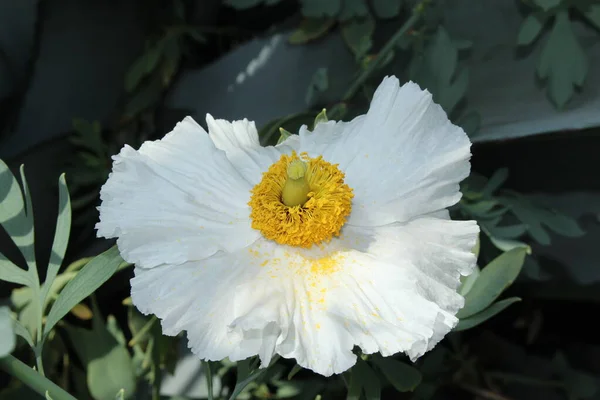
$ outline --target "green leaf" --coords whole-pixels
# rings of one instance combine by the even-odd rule
[[[461,99],[465,96],[469,82],[469,75],[467,69],[462,69],[457,74],[454,80],[446,85],[445,89],[440,92],[438,96],[438,102],[445,110],[452,111],[457,106]]]
[[[327,68],[322,67],[317,69],[312,78],[306,93],[305,100],[306,104],[309,105],[314,101],[318,93],[323,92],[327,89],[329,84],[328,79]]]
[[[498,168],[494,173],[489,179],[486,183],[484,187],[481,192],[481,195],[485,197],[489,197],[504,184],[508,177],[508,168]]]
[[[259,378],[267,371],[267,368],[262,368],[251,371],[250,368],[251,358],[237,362],[237,378],[235,386],[228,400],[234,400],[243,391],[245,387]],[[272,365],[277,361],[274,359],[271,364]]]
[[[132,117],[152,106],[159,100],[163,90],[163,77],[157,74],[154,74],[146,81],[138,87],[136,89],[127,103],[125,107],[125,116]]]
[[[496,237],[508,239],[512,239],[517,238],[523,235],[527,230],[527,226],[523,224],[514,224],[516,225],[504,226],[495,226],[489,230],[491,234]]]
[[[516,240],[500,238],[492,235],[488,236],[494,246],[500,250],[506,252],[512,250],[516,248],[521,248],[525,249],[526,253],[529,255],[532,253],[531,248],[527,243]]]
[[[516,302],[522,301],[517,297],[512,297],[497,302],[492,305],[484,310],[476,314],[470,316],[466,318],[461,318],[458,323],[454,330],[455,331],[460,331],[470,329],[484,322],[497,314],[502,311],[510,305]]]
[[[575,220],[554,210],[542,206],[534,203],[526,197],[515,194],[508,196],[503,196],[496,198],[509,209],[527,228],[528,233],[539,243],[543,245],[549,245],[551,241],[549,235],[544,228],[544,226],[559,234],[570,237],[578,237],[583,236],[584,232]]]
[[[517,45],[521,46],[525,46],[530,44],[538,37],[544,25],[537,15],[529,14],[522,23],[517,37]]]
[[[357,363],[353,369],[352,375],[359,379],[365,396],[365,400],[379,400],[381,395],[381,385],[379,379],[377,375],[370,366],[366,362],[359,358]]]
[[[288,380],[291,380],[296,374],[302,370],[302,368],[300,365],[296,364],[289,373],[287,377]]]
[[[351,370],[350,378],[348,388],[346,400],[360,400],[361,395],[362,391],[362,383],[359,377],[354,372],[354,370]]]
[[[16,344],[16,340],[13,322],[13,320],[10,315],[10,309],[3,305],[0,309],[0,357],[3,357],[11,353],[14,349]]]
[[[266,0],[226,0],[223,2],[227,5],[239,10],[242,10],[250,8],[257,6],[265,1]]]
[[[354,19],[343,24],[341,32],[344,40],[346,44],[354,54],[356,59],[362,58],[370,49],[372,45],[372,37],[375,27],[375,23],[372,17],[360,19]]]
[[[429,49],[429,62],[431,63],[431,67],[438,69],[437,74],[439,82],[446,84],[450,82],[456,70],[458,59],[458,53],[448,33],[444,27],[439,27],[432,43]]]
[[[354,18],[359,18],[366,17],[369,13],[368,7],[365,3],[365,0],[344,0],[341,12],[338,18],[342,21],[345,21]]]
[[[587,9],[582,10],[584,15],[589,21],[591,23],[598,29],[600,29],[600,4],[589,4],[587,8]]]
[[[533,0],[536,5],[546,11],[550,10],[552,8],[556,7],[560,4],[562,0]]]
[[[303,15],[306,17],[320,18],[321,17],[333,17],[337,15],[340,11],[341,5],[341,0],[330,0],[326,1],[320,0],[301,0],[302,6],[301,10]]]
[[[127,72],[125,79],[125,88],[127,92],[130,92],[138,86],[142,79],[149,75],[153,71],[157,68],[159,62],[162,56],[164,47],[164,40],[160,40],[158,43],[149,49],[137,59]]]
[[[335,23],[335,20],[331,18],[305,18],[297,29],[292,33],[288,39],[289,43],[294,44],[304,44],[310,41],[317,39],[327,33]]]
[[[45,337],[62,317],[63,317],[77,304],[95,291],[115,273],[123,260],[116,245],[96,257],[82,268],[73,279],[69,281],[61,292],[52,307],[47,317],[46,324],[44,328]]]
[[[378,17],[383,19],[396,17],[399,13],[402,5],[402,0],[373,0],[373,6],[375,13]]]
[[[567,10],[562,10],[557,14],[547,42],[542,50],[537,67],[537,73],[540,78],[548,80],[548,93],[551,99],[557,107],[561,108],[566,104],[573,94],[575,85],[582,86],[588,72],[588,62],[586,54],[576,37],[571,28],[571,24]]]
[[[135,390],[135,380],[133,372],[132,360],[126,348],[118,342],[108,330],[102,321],[98,309],[94,309],[93,329],[89,330],[77,327],[67,326],[66,330],[82,363],[86,366],[86,373],[88,389],[95,400],[113,400],[116,393],[123,389],[126,396],[130,399]]]
[[[444,108],[447,113],[451,112],[465,95],[469,80],[468,70],[462,69],[457,74],[458,56],[458,50],[455,44],[444,27],[440,26],[433,37],[427,44],[423,54],[412,59],[409,68],[409,77],[413,80],[429,90],[433,95],[435,100]]]
[[[58,214],[54,237],[45,281],[42,290],[41,300],[45,304],[49,290],[55,279],[64,258],[69,239],[71,223],[71,210],[70,199],[64,173],[59,177],[59,195]]]
[[[361,393],[364,393],[364,398],[367,400],[379,400],[381,393],[381,385],[377,375],[366,362],[359,358],[355,366],[351,370],[350,377],[350,381],[347,394],[347,400],[359,400],[361,397]]]
[[[465,306],[458,312],[457,317],[460,319],[473,315],[487,308],[506,288],[510,286],[517,277],[523,265],[526,253],[526,249],[520,248],[515,248],[499,256],[482,269],[480,274],[472,288],[465,296]]]
[[[591,398],[599,392],[600,388],[596,377],[590,374],[578,370],[572,367],[562,352],[557,351],[552,361],[555,370],[562,380],[565,388],[569,395],[569,399],[586,399]]]
[[[374,356],[372,360],[386,378],[394,387],[397,391],[402,392],[412,391],[421,383],[422,377],[421,373],[415,368],[405,363],[389,357]]]

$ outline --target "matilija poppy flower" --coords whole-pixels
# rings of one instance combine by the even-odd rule
[[[385,357],[403,351],[414,360],[436,345],[457,323],[455,315],[465,301],[457,292],[461,275],[470,275],[475,263],[473,249],[479,229],[474,221],[450,221],[447,209],[460,199],[459,182],[469,174],[470,142],[463,130],[450,122],[441,107],[433,102],[430,93],[409,82],[400,87],[396,77],[386,77],[377,90],[367,113],[348,122],[322,122],[311,132],[305,127],[277,146],[261,147],[254,123],[247,120],[228,122],[207,116],[208,133],[188,116],[161,140],[145,142],[137,151],[126,145],[114,159],[113,170],[102,189],[98,235],[116,240],[123,259],[135,264],[135,277],[131,280],[133,304],[143,313],[158,315],[165,335],[174,335],[186,330],[190,349],[204,360],[241,360],[257,354],[265,367],[275,354],[295,359],[299,365],[326,376],[347,370],[356,363],[355,345],[367,354],[379,352]]]

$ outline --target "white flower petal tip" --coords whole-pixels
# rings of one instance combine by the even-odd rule
[[[190,349],[202,359],[235,361],[258,355],[264,368],[276,355],[295,359],[299,365],[326,376],[344,372],[356,363],[355,345],[367,354],[379,352],[385,357],[401,352],[415,360],[436,345],[457,324],[456,314],[465,301],[457,292],[461,276],[470,274],[476,262],[472,250],[480,229],[474,221],[451,221],[447,209],[460,199],[459,183],[470,171],[470,141],[460,128],[452,124],[430,93],[411,82],[400,85],[395,77],[386,77],[377,90],[367,113],[347,123],[334,121],[318,124],[311,133],[305,127],[278,146],[261,147],[255,124],[247,120],[229,122],[206,115],[208,133],[188,117],[161,140],[144,144],[138,151],[126,146],[115,159],[113,170],[101,193],[99,236],[116,237],[124,259],[136,263],[135,276],[131,281],[133,303],[142,313],[158,315],[167,336],[186,331]],[[297,190],[298,205],[285,205],[282,194],[289,177],[295,181],[286,190]],[[305,152],[304,168],[288,170],[288,166]],[[316,190],[296,180],[317,181],[325,183]],[[323,229],[326,221],[335,221],[334,234]],[[309,201],[308,188],[315,193]]]

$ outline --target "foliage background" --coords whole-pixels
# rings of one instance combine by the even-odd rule
[[[393,74],[427,87],[451,116],[473,139],[473,175],[463,185],[464,200],[453,211],[457,218],[476,218],[483,228],[479,264],[482,268],[504,251],[525,256],[523,265],[511,259],[502,270],[521,274],[501,299],[518,297],[523,300],[475,328],[452,335],[410,370],[399,356],[395,365],[382,367],[376,357],[358,365],[351,375],[325,380],[283,361],[246,387],[245,398],[340,398],[358,396],[381,398],[448,399],[452,398],[527,399],[599,398],[600,346],[592,323],[599,310],[600,290],[597,245],[600,232],[599,160],[600,90],[599,2],[588,0],[457,0],[435,1],[385,0],[88,0],[0,0],[0,156],[16,176],[24,163],[35,215],[35,246],[24,252],[12,244],[9,220],[1,217],[0,251],[22,268],[31,260],[24,253],[34,250],[42,282],[53,263],[61,271],[48,293],[51,304],[89,259],[113,245],[93,238],[98,189],[108,176],[111,156],[126,142],[135,147],[144,140],[159,138],[187,113],[202,121],[206,111],[221,119],[256,119],[264,144],[277,142],[280,126],[293,133],[301,123],[311,124],[322,107],[332,119],[349,119],[363,111],[382,75]],[[127,301],[131,269],[113,259],[115,274],[88,299],[79,299],[47,337],[43,356],[47,376],[78,398],[114,398],[121,387],[123,398],[157,398],[160,384],[183,355],[176,339],[163,338],[154,320],[140,317]],[[0,295],[26,329],[37,330],[31,307],[32,290],[11,282],[0,282]],[[58,207],[66,224],[66,184],[71,195],[72,219],[68,244],[57,264],[55,234]],[[217,390],[232,391],[247,365],[211,364]],[[37,395],[7,375],[1,375],[6,388],[0,398],[26,398]],[[35,366],[35,354],[20,337],[13,355]],[[13,179],[2,169],[0,195],[5,205]],[[61,198],[55,184],[66,170],[66,181],[59,181]],[[422,383],[414,389],[416,369]],[[117,373],[106,377],[109,366]],[[179,393],[193,397],[193,390]]]

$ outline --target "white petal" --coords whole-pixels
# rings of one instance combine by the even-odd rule
[[[297,136],[293,136],[284,142],[276,146],[271,146],[263,147],[260,145],[255,123],[246,119],[237,121],[216,120],[208,113],[206,119],[210,136],[216,147],[224,151],[229,159],[236,168],[252,186],[260,182],[263,173],[274,163],[279,160],[283,153],[291,154],[292,150],[297,149],[299,140]]]
[[[469,273],[474,263],[474,257],[470,250],[475,242],[478,227],[472,222],[459,222],[427,217],[404,224],[372,229],[345,228],[343,239],[333,241],[329,248],[301,251],[261,239],[248,249],[216,256],[203,261],[151,269],[136,269],[136,276],[132,281],[132,300],[143,313],[154,313],[162,319],[164,332],[171,335],[186,330],[191,349],[203,359],[217,360],[227,357],[235,361],[258,354],[265,366],[275,353],[294,359],[301,365],[325,376],[345,371],[356,362],[352,349],[357,344],[366,354],[380,351],[384,356],[403,351],[415,359],[436,344],[456,323],[454,315],[464,302],[456,292],[460,275]],[[312,258],[324,251],[334,252],[326,259]]]
[[[353,209],[348,222],[353,225],[374,226],[406,221],[416,216],[435,212],[453,205],[460,199],[459,182],[469,174],[470,142],[463,130],[450,122],[441,107],[433,102],[429,92],[421,90],[416,84],[409,82],[400,87],[397,78],[389,77],[384,79],[374,96],[368,113],[348,123],[330,122],[318,125],[312,133],[304,127],[300,130],[301,150],[313,156],[322,155],[328,162],[337,163],[346,175],[346,183],[354,190]]]
[[[149,268],[165,263],[174,264],[206,258],[219,251],[233,251],[251,244],[261,235],[250,227],[248,203],[252,186],[238,172],[222,151],[216,148],[204,130],[192,119],[187,117],[161,140],[144,143],[138,152],[126,145],[114,159],[113,170],[101,191],[100,221],[97,225],[98,237],[118,237],[118,247],[124,259],[140,267]]]

